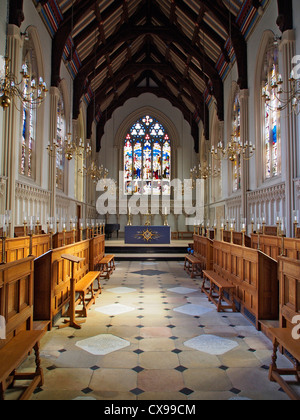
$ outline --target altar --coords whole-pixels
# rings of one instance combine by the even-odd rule
[[[171,228],[168,226],[125,226],[125,244],[134,245],[171,245]]]

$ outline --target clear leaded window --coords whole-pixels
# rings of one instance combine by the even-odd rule
[[[171,141],[164,127],[155,119],[149,116],[145,116],[137,121],[131,128],[125,139],[124,150],[124,190],[126,195],[138,194],[141,195],[170,195],[171,167]]]

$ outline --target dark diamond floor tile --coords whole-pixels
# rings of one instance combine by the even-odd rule
[[[183,366],[179,365],[181,366],[179,366],[176,368],[174,369],[177,370],[178,372],[182,372],[181,373],[187,370],[187,368]]]
[[[139,367],[141,366],[137,366],[131,370],[136,371],[134,372],[139,373],[145,370],[143,369],[145,368]]]
[[[194,391],[188,388],[183,388],[183,389],[179,391],[181,393],[187,396],[191,395]]]
[[[88,394],[94,391],[90,388],[88,387],[82,390],[80,391],[85,394]]]
[[[144,393],[145,391],[142,390],[138,388],[136,388],[130,391],[130,392],[135,395],[138,396]]]
[[[234,388],[233,388],[229,391],[232,393],[236,395],[240,394],[242,391],[238,389]]]

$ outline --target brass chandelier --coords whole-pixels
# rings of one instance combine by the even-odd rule
[[[102,166],[97,166],[97,165],[94,160],[89,167],[84,166],[83,169],[79,169],[78,172],[83,176],[91,177],[90,178],[94,184],[97,184],[99,180],[103,179],[107,179],[107,178],[109,171],[101,165]]]
[[[297,76],[293,70],[290,75],[289,80],[289,84],[287,92],[283,90],[283,79],[281,74],[278,75],[277,79],[272,81],[272,83],[265,86],[262,90],[262,97],[266,105],[273,111],[277,111],[281,112],[287,109],[291,108],[294,113],[298,116],[300,113],[300,80]],[[273,97],[279,105],[275,107],[271,105],[271,98]]]
[[[213,146],[212,145],[211,154],[215,160],[228,160],[232,162],[237,162],[240,156],[244,160],[250,160],[254,155],[256,151],[256,146],[250,142],[249,144],[247,140],[244,145],[243,145],[239,139],[233,135],[231,138],[231,140],[225,148],[222,142],[218,143],[217,147]]]
[[[199,164],[197,168],[197,166],[190,170],[190,177],[193,182],[193,189],[195,186],[195,184],[197,180],[205,180],[205,181],[210,178],[217,178],[219,177],[221,173],[221,169],[216,167],[212,168],[210,164],[209,166],[205,161],[203,165]]]
[[[10,65],[11,60],[7,57],[0,57],[0,105],[4,110],[9,108],[14,98],[18,98],[23,106],[23,107],[31,109],[36,108],[45,100],[46,94],[48,92],[47,85],[41,77],[38,82],[34,79],[31,79],[27,64],[23,64],[21,74],[21,81],[11,72]]]

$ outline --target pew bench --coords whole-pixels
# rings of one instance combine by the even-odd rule
[[[236,312],[236,307],[234,301],[234,294],[236,287],[220,276],[216,272],[204,270],[203,273],[203,283],[201,291],[208,296],[209,301],[213,302],[217,307],[218,312],[226,312],[224,311],[230,309],[234,312]],[[210,281],[210,287],[206,287],[206,280]],[[229,298],[225,297],[225,292],[229,293],[228,294]],[[224,300],[228,304],[226,305],[221,304]]]
[[[286,393],[291,400],[300,400],[300,393],[296,393],[291,387],[284,379],[283,376],[294,376],[298,384],[300,384],[300,344],[299,340],[295,340],[293,339],[291,330],[287,328],[274,328],[269,330],[273,337],[273,350],[272,363],[270,367],[269,374],[269,380],[272,382],[277,382]],[[277,366],[277,353],[280,345],[293,357],[295,361],[294,363],[295,365],[294,369],[279,369]]]
[[[101,260],[99,264],[101,273],[101,277],[108,279],[110,279],[110,277],[113,272],[116,268],[115,263],[115,256],[113,255],[107,255]]]
[[[83,317],[87,317],[87,311],[92,305],[96,303],[96,299],[102,292],[100,281],[101,272],[96,272],[91,271],[86,274],[81,280],[76,283],[75,288],[75,293],[79,293],[79,298],[75,302],[75,306],[82,304],[82,310],[76,310],[76,313]],[[98,288],[94,290],[94,284],[96,280],[98,284]],[[85,296],[90,295],[88,298]]]
[[[191,275],[191,278],[195,278],[197,276],[201,276],[202,268],[202,262],[196,257],[192,255],[188,255],[185,257],[185,261],[184,268],[187,273]]]
[[[19,399],[22,400],[28,400],[36,388],[43,386],[44,380],[43,371],[40,365],[39,343],[46,331],[36,331],[33,330],[29,331],[23,331],[18,334],[3,347],[0,351],[0,400],[5,400],[5,392],[8,387],[13,387],[15,381],[26,381],[31,380],[30,385],[26,387]],[[26,359],[28,355],[34,348],[35,354],[36,369],[34,373],[16,373],[16,371],[19,367]]]

